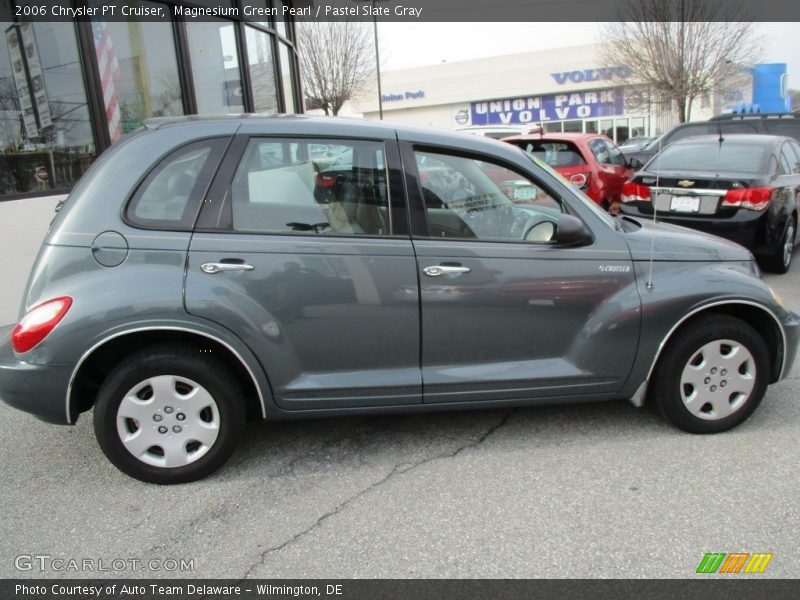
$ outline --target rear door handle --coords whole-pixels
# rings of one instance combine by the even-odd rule
[[[254,266],[243,262],[239,263],[229,262],[220,262],[218,263],[205,263],[201,265],[201,270],[205,273],[210,274],[214,274],[222,272],[235,271],[251,271],[255,269]]]
[[[469,273],[471,269],[463,266],[445,265],[434,265],[423,268],[423,272],[428,276],[433,277],[450,274],[460,274]]]

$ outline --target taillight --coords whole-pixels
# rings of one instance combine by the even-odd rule
[[[630,181],[623,183],[621,198],[621,201],[625,203],[639,201],[650,201],[651,197],[650,187]]]
[[[334,187],[336,176],[331,174],[319,173],[316,179],[318,187],[329,189]]]
[[[774,188],[768,187],[751,187],[753,188],[732,189],[727,192],[723,199],[723,206],[736,207],[752,210],[762,210],[768,207],[772,199]]]
[[[38,344],[49,335],[71,307],[72,297],[64,296],[42,303],[30,310],[16,326],[12,332],[11,339],[14,350],[19,353],[27,352]]]

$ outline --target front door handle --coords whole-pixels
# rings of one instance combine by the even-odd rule
[[[232,263],[223,262],[219,263],[205,263],[201,265],[201,269],[204,273],[213,274],[230,271],[251,271],[255,269],[253,265],[242,263]]]
[[[434,277],[451,274],[458,274],[469,273],[471,269],[463,266],[445,265],[434,265],[423,268],[423,271],[427,276]]]

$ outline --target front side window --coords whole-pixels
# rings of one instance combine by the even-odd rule
[[[798,173],[798,161],[788,143],[785,143],[782,148],[781,155],[781,163],[787,174]]]
[[[174,152],[161,161],[151,172],[137,190],[127,208],[126,217],[134,225],[151,228],[191,229],[200,204],[227,144],[227,139],[218,138],[193,143]]]
[[[233,180],[230,192],[234,231],[314,235],[318,234],[387,236],[391,231],[388,207],[388,196],[383,143],[364,141],[293,140],[269,138],[254,138],[248,144]]]
[[[590,141],[590,149],[598,162],[602,164],[610,164],[610,160],[611,160],[608,147],[602,139],[595,139]]]
[[[562,211],[560,201],[551,196],[546,190],[526,177],[501,165],[476,159],[416,150],[415,155],[423,196],[430,237],[471,239],[487,241],[508,241],[546,243],[554,240],[559,216]]]
[[[625,160],[623,155],[616,145],[608,141],[604,141],[608,152],[609,160],[609,164],[620,166],[625,166]]]

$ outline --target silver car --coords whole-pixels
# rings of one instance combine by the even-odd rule
[[[279,116],[156,120],[105,152],[74,189],[53,222],[31,273],[18,324],[3,333],[0,349],[0,398],[51,423],[71,424],[92,408],[97,441],[111,462],[130,476],[154,483],[184,483],[208,475],[230,456],[247,419],[278,419],[629,399],[638,406],[648,402],[684,431],[714,433],[739,425],[755,410],[769,385],[785,377],[797,350],[799,321],[763,281],[750,252],[734,243],[678,227],[609,216],[549,168],[513,146],[475,136],[350,120]],[[332,162],[316,150],[334,147],[339,158]]]

